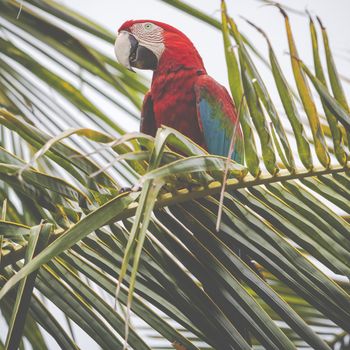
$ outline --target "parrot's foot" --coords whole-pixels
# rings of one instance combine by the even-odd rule
[[[121,194],[127,192],[138,192],[142,190],[142,187],[138,185],[135,185],[131,187],[123,187],[119,190],[119,194]]]

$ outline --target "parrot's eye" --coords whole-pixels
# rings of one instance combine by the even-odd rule
[[[148,30],[152,29],[153,26],[152,23],[145,23],[144,26],[145,29]]]

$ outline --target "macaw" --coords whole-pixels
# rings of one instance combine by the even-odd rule
[[[154,136],[161,125],[165,125],[178,130],[212,154],[228,157],[232,134],[236,132],[234,148],[232,159],[243,164],[243,138],[239,124],[234,128],[237,118],[235,106],[226,88],[207,74],[201,57],[189,38],[179,30],[167,24],[151,20],[131,20],[126,22],[119,28],[115,46],[115,51],[118,61],[132,71],[132,67],[154,71],[150,90],[145,96],[141,113],[141,132]]]

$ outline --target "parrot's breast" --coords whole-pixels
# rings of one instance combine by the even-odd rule
[[[153,80],[151,90],[153,105],[154,115],[157,129],[162,125],[171,127],[179,131],[201,146],[205,147],[204,139],[198,123],[194,85],[199,71],[195,69],[187,67],[179,67],[179,69],[167,72],[156,76]]]

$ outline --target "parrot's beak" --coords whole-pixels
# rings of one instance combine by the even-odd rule
[[[130,33],[126,31],[121,31],[118,35],[115,44],[115,52],[118,62],[130,70],[133,71],[132,67],[143,69],[154,70],[157,68],[158,62],[157,56],[148,48],[139,43],[136,37]]]

